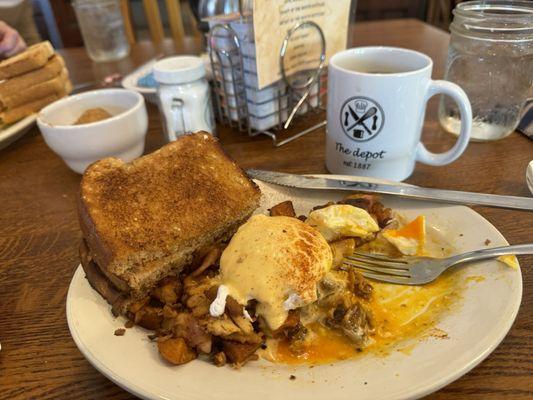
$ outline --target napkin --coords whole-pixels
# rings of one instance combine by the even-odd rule
[[[141,87],[150,88],[157,88],[159,87],[159,83],[155,80],[154,75],[152,71],[151,71],[145,75],[141,76],[137,81],[137,86]]]

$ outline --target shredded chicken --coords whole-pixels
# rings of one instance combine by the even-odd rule
[[[173,330],[175,336],[184,338],[189,346],[195,348],[200,352],[208,354],[211,352],[212,342],[211,335],[204,329],[196,318],[189,313],[185,312],[181,312],[175,316]]]
[[[318,322],[330,328],[339,330],[358,345],[364,343],[373,330],[371,314],[363,303],[371,298],[372,287],[361,275],[352,269],[347,270],[332,270],[323,278],[318,287],[318,301],[306,307],[301,310],[304,326],[312,322]]]
[[[203,323],[207,331],[214,336],[232,340],[241,343],[259,343],[263,341],[262,336],[256,333],[253,329],[253,327],[249,321],[244,320],[249,324],[245,330],[240,328],[234,321],[233,319],[226,314],[224,314],[220,317],[213,317],[205,318]]]
[[[232,334],[241,332],[240,328],[232,321],[230,317],[224,314],[220,317],[213,318],[215,317],[205,319],[204,322],[206,328],[208,332],[215,336],[222,337],[227,337]]]
[[[319,307],[322,311],[323,318],[322,323],[329,327],[341,330],[345,335],[357,344],[364,343],[371,332],[373,328],[371,320],[371,314],[356,296],[347,290],[334,293],[319,301]]]
[[[353,195],[350,195],[346,197],[338,203],[341,204],[346,204],[354,206],[365,210],[370,213],[372,206],[375,201],[375,197],[371,195],[366,195],[357,194]]]
[[[360,273],[356,271],[353,268],[349,270],[348,269],[349,288],[355,295],[367,301],[371,299],[373,291],[373,287]]]
[[[291,310],[285,322],[277,329],[271,333],[272,337],[280,339],[283,338],[288,339],[290,350],[297,354],[302,352],[305,348],[309,341],[310,337],[308,330],[301,321],[301,315],[300,310]]]
[[[254,331],[251,321],[244,316],[244,307],[235,300],[229,295],[226,300],[226,311],[235,325],[245,334],[252,334]]]
[[[339,204],[346,204],[354,206],[366,210],[369,214],[373,215],[377,222],[380,228],[384,228],[386,226],[391,222],[393,218],[391,209],[385,207],[378,201],[376,197],[371,195],[366,195],[357,194],[348,196],[339,202]]]
[[[389,208],[385,208],[380,202],[375,202],[371,208],[370,212],[376,219],[380,228],[386,227],[393,219],[392,210]]]
[[[246,334],[238,332],[239,333],[234,333],[226,337],[227,339],[241,343],[245,343],[256,344],[262,343],[264,340],[262,334],[257,333],[253,332],[249,334]]]
[[[293,205],[292,201],[285,201],[276,205],[269,210],[270,216],[281,216],[296,217],[296,214]]]
[[[372,319],[371,315],[368,309],[359,302],[354,302],[346,311],[340,322],[335,321],[335,326],[339,326],[345,335],[353,341],[357,343],[364,343],[369,333],[373,330]]]
[[[177,277],[168,277],[163,280],[159,285],[159,286],[152,291],[151,295],[161,302],[161,303],[170,305],[172,304],[176,304],[181,296],[182,290],[182,286],[180,282]]]
[[[184,279],[184,303],[191,311],[194,317],[201,317],[209,313],[209,307],[213,299],[208,296],[211,288],[215,288],[215,295],[219,283],[217,278],[201,277],[197,279],[189,277]]]
[[[196,277],[200,275],[211,266],[214,265],[220,256],[221,252],[219,248],[214,248],[208,252],[204,259],[202,263],[191,275],[192,277]]]

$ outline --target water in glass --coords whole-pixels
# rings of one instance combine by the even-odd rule
[[[78,0],[73,3],[84,42],[84,44],[90,57],[93,61],[100,62],[117,60],[126,56],[129,54],[130,47],[125,34],[123,20],[118,0],[102,0],[98,1]]]
[[[460,3],[454,11],[454,20],[450,28],[452,33],[448,55],[445,78],[460,85],[466,92],[472,104],[473,115],[472,140],[482,141],[500,139],[511,133],[518,124],[521,111],[531,90],[533,79],[533,2],[506,0],[488,0]],[[459,110],[452,100],[443,96],[439,109],[439,119],[442,126],[448,131],[457,135],[460,127]]]

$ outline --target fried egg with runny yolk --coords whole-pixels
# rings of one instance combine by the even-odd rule
[[[386,229],[381,232],[384,238],[398,249],[403,255],[416,256],[420,256],[424,255],[425,251],[426,232],[425,225],[425,217],[421,215],[406,225],[398,229]]]
[[[380,230],[379,226],[369,213],[365,210],[351,205],[341,204],[336,204],[315,210],[310,213],[306,223],[314,227],[324,236],[327,241],[334,241],[343,237],[359,237],[364,238]]]
[[[239,228],[222,254],[220,261],[221,284],[218,289],[217,297],[210,306],[210,315],[219,316],[224,313],[226,296],[230,296],[244,306],[251,300],[257,300],[256,314],[262,317],[272,330],[279,328],[287,318],[289,310],[304,306],[317,300],[317,284],[332,266],[332,252],[330,246],[317,230],[296,218],[283,216],[275,216],[255,215]]]

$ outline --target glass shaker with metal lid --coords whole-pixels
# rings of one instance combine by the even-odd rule
[[[208,33],[209,29],[209,25],[204,19],[215,16],[235,14],[252,13],[253,0],[190,0],[191,7],[197,19],[199,29],[204,33]]]
[[[158,104],[163,123],[164,132],[167,141],[176,140],[178,136],[190,132],[204,131],[215,134],[215,127],[210,96],[210,88],[205,76],[206,74],[204,63],[200,57],[183,55],[166,58],[156,62],[153,69],[155,80],[159,83],[158,94]]]
[[[450,27],[451,37],[448,54],[445,79],[458,84],[466,91],[472,106],[473,120],[471,140],[484,141],[500,139],[510,134],[517,127],[522,109],[531,93],[533,78],[533,1],[513,0],[482,0],[461,3],[453,10],[454,18]],[[442,126],[448,131],[457,135],[460,127],[459,110],[451,99],[442,97],[439,109],[439,119]]]

